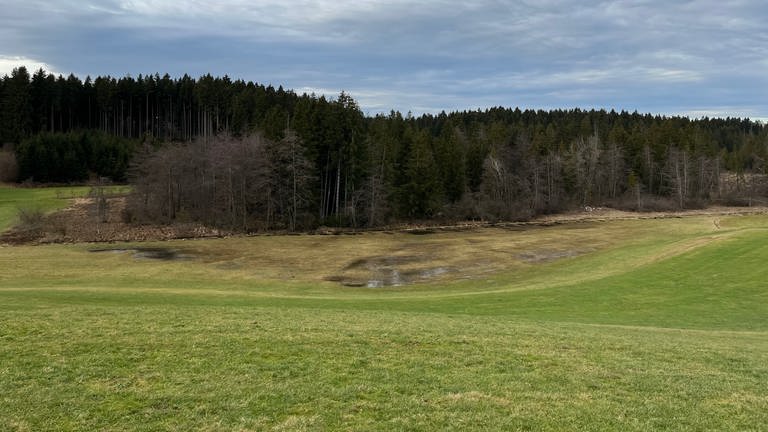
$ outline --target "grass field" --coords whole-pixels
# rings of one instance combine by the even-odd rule
[[[272,236],[130,245],[60,245],[0,248],[0,430],[632,430],[768,430],[768,216],[721,217],[718,230],[710,217],[573,224],[518,231],[494,228],[424,235],[374,233],[357,236]],[[375,288],[342,285],[339,281],[360,285],[395,271],[410,276],[412,284]],[[154,260],[135,251],[154,248],[172,249],[180,260]]]

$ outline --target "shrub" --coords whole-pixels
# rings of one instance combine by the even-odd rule
[[[18,164],[15,156],[13,152],[5,151],[0,151],[0,182],[4,182],[8,183],[16,181],[18,176]]]
[[[45,215],[42,210],[34,208],[19,208],[17,212],[18,224],[15,228],[15,231],[22,237],[28,240],[40,237],[44,233]]]

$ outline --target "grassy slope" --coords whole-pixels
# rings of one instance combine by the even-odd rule
[[[137,261],[124,253],[88,253],[89,245],[2,248],[0,256],[0,429],[21,430],[165,429],[246,430],[764,430],[768,420],[768,298],[764,261],[768,256],[768,217],[724,217],[717,232],[708,218],[611,222],[577,229],[561,227],[521,232],[486,231],[429,236],[267,237],[169,243],[199,258],[180,262]],[[356,258],[384,252],[440,253],[438,259],[456,265],[448,250],[475,256],[477,265],[503,272],[479,272],[470,280],[449,280],[427,285],[373,290],[345,288],[321,280]],[[578,257],[536,264],[518,260],[519,251],[576,247],[591,251]]]

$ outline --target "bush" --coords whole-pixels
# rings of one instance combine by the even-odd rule
[[[103,186],[93,186],[89,192],[89,196],[94,199],[95,205],[95,214],[96,218],[99,223],[104,223],[108,221],[109,207],[105,189]]]
[[[670,197],[642,193],[638,202],[638,197],[631,193],[627,193],[622,196],[615,199],[606,201],[603,205],[619,210],[637,212],[673,212],[681,210],[676,200]],[[690,201],[692,208],[701,208],[703,201]]]
[[[14,229],[26,239],[33,239],[41,236],[44,232],[45,216],[44,212],[41,209],[19,208],[17,212],[18,224]]]
[[[0,182],[4,182],[8,183],[17,181],[18,176],[18,164],[15,156],[13,152],[5,151],[0,151]]]
[[[681,210],[676,200],[666,197],[654,195],[650,195],[644,198],[642,209],[639,211],[648,212],[673,212]]]

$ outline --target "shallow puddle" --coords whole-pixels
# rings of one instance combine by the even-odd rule
[[[401,286],[421,282],[440,277],[454,271],[454,269],[442,266],[432,267],[423,266],[431,263],[428,255],[390,255],[355,259],[342,269],[342,274],[328,277],[325,280],[338,282],[346,286],[376,288],[395,286]]]

